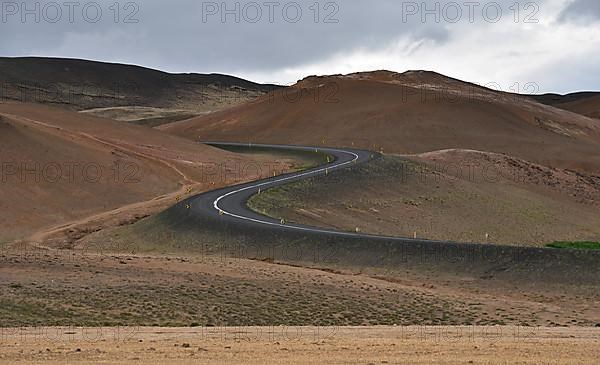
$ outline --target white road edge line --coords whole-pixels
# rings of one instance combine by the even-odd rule
[[[314,175],[318,174],[327,170],[336,169],[340,167],[352,164],[359,159],[359,155],[353,152],[336,149],[323,148],[318,151],[330,151],[345,154],[353,155],[353,160],[331,166],[327,165],[320,169],[271,181],[261,183],[249,186],[230,192],[219,197],[213,202],[213,207],[221,214],[240,219],[266,225],[291,229],[321,233],[333,234],[345,236],[356,236],[356,234],[351,233],[341,232],[289,225],[275,223],[247,217],[241,216],[227,211],[219,207],[219,202],[225,198],[243,191],[259,188],[263,186],[295,179],[305,176]]]

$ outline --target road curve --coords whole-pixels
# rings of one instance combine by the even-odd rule
[[[268,259],[273,261],[304,265],[308,263],[316,266],[327,265],[382,268],[393,270],[400,268],[422,271],[427,275],[442,270],[462,277],[519,281],[573,285],[600,283],[600,251],[560,250],[545,248],[457,242],[382,236],[340,231],[282,222],[253,211],[247,205],[248,199],[259,191],[320,175],[369,161],[378,155],[369,151],[341,148],[315,148],[334,157],[335,161],[312,169],[220,189],[188,198],[159,215],[160,222],[168,225],[169,229],[182,233],[181,240],[173,243],[182,247],[190,244],[203,253],[250,259]],[[314,151],[315,147],[286,146],[261,144],[254,147],[302,151]],[[248,146],[248,144],[224,143],[206,143],[219,147]],[[145,228],[154,237],[163,234],[163,228],[159,224],[155,232],[152,227]]]
[[[407,238],[373,235],[351,232],[339,231],[284,222],[261,214],[250,209],[246,203],[252,196],[268,189],[304,179],[327,174],[337,170],[346,168],[369,161],[375,157],[376,153],[369,151],[356,149],[312,147],[284,145],[261,144],[225,143],[219,142],[201,142],[205,144],[217,147],[250,147],[312,152],[316,151],[327,154],[333,157],[333,161],[329,163],[307,170],[295,173],[291,173],[248,183],[224,188],[209,192],[193,197],[187,201],[193,215],[217,218],[225,222],[245,225],[266,227],[275,230],[293,231],[334,236],[405,241],[410,242],[415,240]],[[433,242],[444,242],[442,241],[429,241]]]

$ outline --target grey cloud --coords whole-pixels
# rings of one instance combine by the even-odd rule
[[[536,80],[537,83],[541,83],[542,88],[541,92],[549,92],[568,93],[580,91],[600,91],[600,71],[595,57],[590,57],[590,55],[583,55],[576,57],[571,57],[568,61],[567,67],[563,61],[546,65],[529,74],[529,80]]]
[[[21,0],[3,1],[0,23],[0,55],[7,56],[31,55],[84,58],[115,62],[132,63],[175,72],[217,72],[241,75],[254,74],[264,75],[292,68],[324,62],[336,55],[346,55],[358,50],[368,53],[386,50],[401,40],[410,45],[400,57],[409,58],[424,50],[451,45],[457,39],[464,38],[465,33],[480,33],[511,30],[514,15],[510,8],[516,0],[484,0],[477,6],[474,22],[469,20],[466,8],[457,24],[442,17],[438,21],[430,14],[422,21],[423,3],[428,10],[435,9],[437,3],[441,10],[449,4],[463,4],[467,1],[445,0],[336,0],[275,1],[275,15],[271,22],[265,4],[272,0],[257,0],[263,12],[261,20],[254,23],[251,18],[255,15],[249,7],[250,1],[239,1],[241,10],[245,6],[251,10],[236,22],[235,16],[229,15],[222,22],[220,13],[203,17],[203,11],[214,5],[220,7],[223,0],[211,2],[191,0],[137,0],[138,10],[127,23],[125,18],[137,9],[128,6],[129,0],[96,0],[79,2],[71,22],[64,6],[61,20],[53,23],[44,18],[53,17],[52,8],[36,22],[35,15],[28,14],[25,22],[21,21],[22,11],[12,16],[5,12],[7,4],[23,5]],[[567,19],[577,14],[588,15],[599,8],[595,0],[586,1],[578,0],[567,5],[561,16]],[[482,18],[482,8],[487,4],[501,4],[504,23],[500,28]],[[302,10],[302,16],[297,22],[287,21],[282,13],[285,4],[298,4]],[[94,3],[100,6],[103,15],[95,22],[85,19],[82,13],[83,6]],[[494,47],[515,51],[510,38]],[[491,48],[488,42],[472,45],[473,52]],[[469,55],[463,52],[452,56],[464,63],[469,63]],[[408,10],[407,6],[417,6],[417,13],[403,17],[403,9]],[[539,16],[544,15],[546,0],[538,0]],[[37,1],[41,9],[48,8],[52,0]],[[235,8],[236,0],[224,0],[228,9]],[[28,9],[34,9],[36,1],[27,1]],[[471,67],[485,70],[486,64],[475,64]],[[319,5],[318,19],[315,23],[315,3]],[[116,1],[120,7],[117,15],[113,6]],[[91,7],[88,16],[94,17],[96,12]],[[519,53],[531,53],[530,49],[519,49]],[[521,8],[521,17],[531,13]],[[450,60],[440,59],[438,63],[442,66]],[[519,2],[522,7],[530,1]],[[61,5],[64,0],[53,0]],[[294,16],[293,7],[288,15]],[[263,81],[282,82],[276,79]]]
[[[131,18],[138,23],[126,23],[125,18],[136,10],[125,0],[121,1],[117,20],[115,24],[114,0],[83,1],[76,5],[72,24],[63,5],[63,17],[57,23],[50,23],[44,18],[56,16],[52,6],[44,15],[44,10],[53,1],[39,1],[42,16],[39,24],[31,14],[22,24],[19,14],[7,17],[7,22],[0,23],[0,54],[12,55],[42,54],[52,56],[74,56],[127,61],[174,70],[215,71],[242,70],[257,71],[289,67],[322,60],[341,52],[355,49],[376,50],[383,48],[402,36],[416,40],[432,40],[435,45],[449,41],[451,24],[445,21],[436,22],[434,15],[421,22],[421,12],[403,18],[403,10],[410,2],[420,8],[435,9],[435,4],[439,3],[440,8],[453,1],[428,1],[424,7],[424,1],[404,2],[393,0],[366,1],[361,0],[319,1],[317,14],[313,1],[291,1],[273,2],[274,17],[270,19],[268,0],[256,2],[263,13],[259,22],[252,22],[256,15],[252,2],[226,0],[226,9],[235,9],[237,3],[242,11],[238,18],[230,14],[222,22],[221,11],[214,15],[203,11],[222,7],[222,0],[213,2],[186,0],[168,2],[156,0],[137,1],[139,11]],[[88,4],[99,4],[103,16],[95,23],[85,20],[82,9],[87,6],[88,19],[96,16],[96,7]],[[303,11],[298,23],[287,19],[283,10],[288,5],[288,17],[295,17],[295,3]],[[474,30],[486,24],[479,18],[472,26]],[[501,1],[506,10],[513,0]],[[35,9],[34,2],[28,4],[28,9]],[[463,14],[462,22],[466,21],[467,15]]]
[[[566,6],[566,7],[560,14],[558,18],[559,22],[576,22],[589,23],[593,22],[600,21],[600,1],[596,0],[574,0]]]

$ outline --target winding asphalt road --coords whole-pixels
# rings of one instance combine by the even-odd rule
[[[223,233],[232,237],[231,241],[223,240],[217,235],[216,247],[211,246],[211,238],[192,236],[192,242],[206,248],[208,252],[219,252],[224,255],[252,259],[264,257],[280,262],[329,264],[367,267],[412,268],[425,271],[427,275],[442,270],[466,277],[499,278],[513,282],[520,280],[531,282],[577,285],[584,283],[598,285],[600,274],[600,252],[515,246],[507,246],[382,236],[340,231],[283,222],[252,211],[247,205],[248,200],[258,192],[311,177],[322,175],[369,161],[377,155],[373,152],[362,150],[261,144],[250,147],[278,149],[289,151],[319,151],[334,157],[334,161],[305,171],[278,176],[244,184],[223,188],[186,199],[164,213],[163,217],[174,229],[191,230],[199,229],[211,233]],[[218,147],[248,147],[248,144],[225,143],[205,143]]]
[[[343,148],[345,149],[283,145],[204,142],[202,143],[220,148],[235,147],[250,147],[276,149],[287,151],[303,151],[324,153],[333,157],[333,162],[304,171],[274,177],[235,186],[228,187],[205,193],[192,198],[188,201],[193,214],[202,216],[217,217],[221,220],[241,224],[267,227],[276,230],[294,231],[321,234],[331,236],[339,236],[361,238],[395,240],[410,242],[415,240],[405,238],[373,235],[332,230],[284,222],[258,213],[250,209],[247,204],[248,200],[254,195],[271,188],[316,176],[325,175],[331,172],[366,162],[374,158],[376,154],[371,151]]]

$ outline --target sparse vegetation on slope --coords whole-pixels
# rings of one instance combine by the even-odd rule
[[[250,199],[249,206],[256,211],[286,221],[350,231],[398,236],[423,238],[464,242],[474,242],[540,246],[558,237],[584,239],[600,237],[600,217],[597,212],[600,199],[600,177],[583,175],[572,172],[548,168],[506,156],[469,151],[443,151],[411,157],[386,156],[348,171],[335,172],[329,176],[310,179],[271,189]]]

